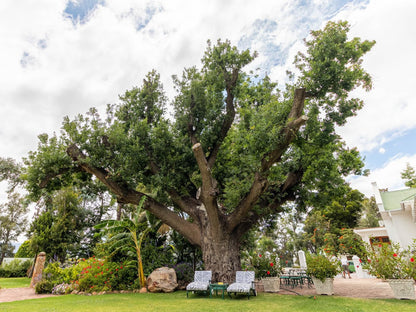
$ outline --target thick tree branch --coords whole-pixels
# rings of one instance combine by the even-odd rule
[[[214,178],[213,178],[202,148],[201,144],[199,143],[193,145],[192,149],[200,171],[202,179],[202,184],[201,193],[200,197],[205,206],[211,227],[215,229],[220,229],[220,220],[219,215],[220,213],[218,208],[216,199],[218,194],[217,183]]]
[[[138,205],[142,197],[146,195],[129,188],[124,185],[111,179],[107,171],[101,168],[96,168],[85,162],[86,157],[75,144],[73,144],[67,148],[68,155],[85,171],[92,174],[104,184],[111,192],[115,194],[119,203],[129,203]],[[201,245],[201,234],[198,226],[185,220],[172,211],[152,198],[148,197],[143,207],[150,212],[163,222],[169,225],[187,238],[192,244]]]
[[[57,171],[59,172],[50,173],[45,176],[39,184],[39,187],[42,188],[46,187],[47,184],[54,178],[66,173],[70,171],[75,172],[81,171],[81,169],[76,167],[64,167],[66,168],[61,168]]]
[[[259,173],[256,173],[254,181],[249,192],[240,202],[240,203],[234,211],[228,218],[228,228],[231,233],[235,228],[241,221],[251,209],[254,204],[259,198],[266,188],[267,188],[268,184],[267,178],[262,177]]]
[[[223,123],[221,129],[220,133],[212,150],[208,158],[208,167],[212,168],[215,162],[217,155],[222,144],[228,132],[231,127],[235,117],[234,98],[234,91],[238,78],[239,69],[235,68],[232,73],[231,77],[226,80],[226,90],[227,94],[226,101],[226,115]]]
[[[304,103],[306,96],[305,89],[296,89],[295,91],[293,104],[290,112],[288,116],[286,126],[282,130],[280,134],[281,141],[276,148],[264,156],[262,161],[261,172],[267,172],[271,167],[275,163],[279,160],[295,137],[300,127],[305,124],[308,119],[307,117],[301,115],[304,107]]]
[[[172,189],[168,191],[168,193],[173,202],[184,212],[191,216],[194,220],[199,221],[199,217],[197,212],[196,207],[201,205],[201,202],[194,198],[189,196],[183,197],[185,196],[180,196],[176,190]]]
[[[308,118],[301,115],[303,111],[306,94],[305,89],[296,89],[295,92],[292,108],[287,118],[286,126],[282,130],[279,136],[281,139],[276,148],[265,155],[262,160],[260,172],[256,173],[253,183],[249,192],[240,202],[240,203],[228,219],[228,228],[231,233],[235,228],[248,213],[268,186],[267,177],[269,170],[274,163],[278,162],[291,143],[294,139],[300,127],[305,124]]]
[[[193,145],[199,142],[198,141],[195,135],[196,131],[195,126],[195,119],[193,113],[195,106],[195,101],[194,96],[192,93],[191,95],[190,112],[188,124],[188,134],[190,138],[192,145]]]

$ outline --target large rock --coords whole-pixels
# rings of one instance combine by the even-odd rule
[[[178,287],[176,273],[174,269],[166,267],[162,267],[155,270],[151,273],[147,279],[147,287],[150,292],[166,292],[164,293],[172,292]]]
[[[42,275],[46,258],[46,256],[45,252],[40,252],[37,257],[33,273],[30,285],[31,288],[34,288],[36,284],[42,280]]]

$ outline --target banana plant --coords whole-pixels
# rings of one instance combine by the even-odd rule
[[[120,251],[127,252],[130,256],[132,253],[131,247],[133,242],[135,256],[137,257],[138,269],[138,275],[140,287],[146,287],[146,279],[144,274],[141,251],[142,242],[150,231],[154,228],[159,227],[160,221],[156,224],[150,225],[148,216],[142,207],[146,198],[144,196],[140,201],[135,213],[134,214],[132,219],[125,218],[121,220],[106,220],[96,225],[95,228],[102,230],[104,234],[108,234],[109,238],[108,242],[111,243],[110,249],[114,250],[113,253]],[[148,227],[143,231],[143,224],[145,221]]]

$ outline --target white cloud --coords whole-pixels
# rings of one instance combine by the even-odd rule
[[[286,80],[286,69],[293,69],[293,57],[303,46],[302,39],[313,29],[321,28],[329,18],[338,19],[345,18],[350,21],[352,35],[377,40],[377,44],[365,59],[364,65],[374,78],[374,90],[367,94],[356,93],[366,101],[366,107],[340,131],[350,146],[357,146],[363,151],[375,149],[383,153],[382,144],[413,127],[416,107],[414,93],[416,61],[413,54],[416,49],[416,26],[412,15],[416,10],[416,1],[402,1],[372,0],[365,5],[355,0],[337,11],[337,2],[321,0],[311,2],[262,0],[258,1],[221,1],[161,0],[157,1],[107,0],[104,6],[98,6],[85,23],[75,25],[63,15],[67,0],[52,1],[2,0],[0,4],[0,99],[0,157],[20,158],[36,147],[38,133],[58,131],[63,117],[86,112],[91,105],[103,109],[106,104],[116,102],[119,94],[140,83],[143,76],[154,67],[159,71],[169,97],[173,96],[171,74],[181,74],[184,67],[199,65],[207,40],[230,39],[235,45],[246,38],[251,49],[257,49],[261,54],[252,67],[261,66],[267,69],[271,77],[282,83]],[[396,183],[388,176],[381,174],[394,166],[389,162],[384,169],[374,170],[375,177]],[[356,183],[365,189],[364,180],[358,179]],[[267,21],[266,27],[260,28],[262,22]]]
[[[372,182],[376,182],[379,188],[387,188],[390,190],[394,190],[406,188],[403,181],[401,177],[401,172],[405,170],[407,162],[414,167],[416,163],[416,155],[399,155],[389,160],[380,167],[372,171],[368,177],[357,177],[351,178],[349,182],[350,182],[352,187],[359,190],[363,193],[368,197],[374,195],[371,184]]]
[[[362,151],[369,151],[392,139],[402,131],[415,128],[416,104],[416,95],[413,91],[416,81],[414,73],[416,69],[416,60],[413,55],[416,50],[416,41],[411,39],[416,37],[416,21],[413,16],[416,9],[416,1],[404,1],[372,0],[364,10],[343,10],[336,18],[348,19],[351,24],[351,35],[371,40],[376,40],[376,44],[370,53],[365,57],[364,66],[373,77],[374,87],[370,93],[357,92],[357,95],[365,99],[365,105],[362,111],[341,130],[342,135],[350,145],[356,146]]]

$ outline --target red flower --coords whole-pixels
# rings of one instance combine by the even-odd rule
[[[357,265],[357,268],[359,268],[359,265]]]
[[[121,266],[120,269],[123,269],[123,266]]]
[[[118,268],[116,268],[116,271],[118,271]]]
[[[394,252],[393,257],[397,257],[397,254],[395,253]]]
[[[271,262],[270,265],[271,266],[273,267],[274,263]]]
[[[260,255],[259,253],[259,257],[262,257],[261,253]]]
[[[410,261],[411,262],[413,263],[415,260],[414,258],[411,258]]]
[[[267,271],[267,275],[270,275],[270,271]]]
[[[359,259],[359,262],[362,263],[362,261],[363,260]]]
[[[371,263],[371,259],[366,260],[369,262],[367,263]]]

